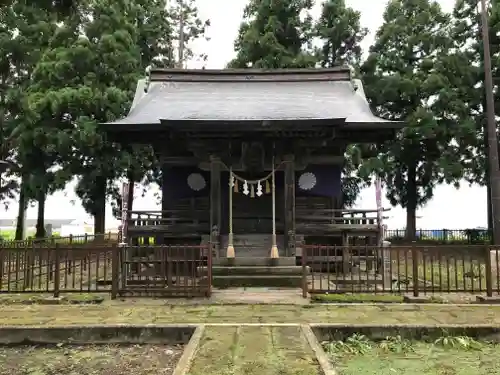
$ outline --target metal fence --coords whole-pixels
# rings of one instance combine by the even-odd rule
[[[304,246],[302,260],[303,270],[303,293],[386,293],[411,294],[415,296],[439,293],[485,293],[489,296],[500,293],[500,248],[486,245],[458,245],[416,246],[398,246],[387,248],[371,246]]]
[[[203,295],[208,297],[211,292],[211,254],[207,247],[193,246],[120,247],[116,244],[95,244],[87,246],[43,243],[32,243],[31,246],[17,247],[0,247],[0,293],[49,293],[57,297],[64,293],[110,293],[112,298],[129,295],[148,295],[190,297]]]
[[[451,243],[483,244],[489,244],[491,240],[491,232],[487,229],[436,229],[426,230],[420,229],[415,232],[415,239],[419,242],[425,242],[444,243],[442,244]],[[384,238],[394,243],[403,242],[406,236],[406,229],[396,229],[394,230],[386,230],[384,234]]]

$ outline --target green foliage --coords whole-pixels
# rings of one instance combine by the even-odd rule
[[[312,19],[308,13],[312,6],[312,0],[292,0],[284,1],[262,0],[250,0],[244,11],[244,20],[240,27],[239,33],[235,42],[236,58],[229,63],[229,67],[234,68],[295,68],[314,67],[316,63],[315,56],[311,53]],[[303,14],[308,14],[302,18]]]
[[[314,34],[321,42],[321,47],[316,53],[320,67],[328,68],[345,65],[353,66],[357,71],[361,60],[362,50],[360,44],[369,31],[360,25],[360,12],[354,10],[346,5],[344,0],[327,0],[322,5],[321,15],[314,26]],[[353,207],[361,189],[368,185],[369,178],[361,173],[362,163],[362,145],[349,145],[345,153],[345,162],[343,167],[342,182],[343,207]]]
[[[355,333],[344,340],[340,340],[323,343],[323,347],[328,354],[334,357],[339,357],[347,355],[370,355],[374,352],[405,354],[414,353],[417,342],[414,342],[399,335],[395,336],[388,336],[384,339],[379,341],[374,341],[369,339],[364,335]],[[464,336],[449,336],[444,331],[444,335],[432,341],[431,351],[435,348],[442,348],[466,351],[474,351],[484,349],[484,344],[470,337]]]
[[[244,11],[244,21],[241,25],[238,36],[235,42],[236,58],[228,64],[230,68],[299,68],[320,66],[325,67],[332,67],[345,64],[358,66],[362,53],[360,43],[367,33],[367,29],[360,27],[360,13],[346,6],[344,0],[328,0],[323,3],[321,17],[315,21],[309,14],[313,2],[306,0],[274,1],[270,0],[251,0]],[[353,205],[361,189],[367,184],[368,178],[358,173],[361,166],[360,147],[352,145],[345,154],[346,160],[343,170],[343,203],[346,208]],[[315,50],[312,46],[314,37],[322,46]]]
[[[462,117],[474,123],[476,132],[473,136],[462,141],[468,147],[463,147],[468,157],[467,173],[465,177],[470,181],[484,185],[487,181],[488,164],[487,159],[487,134],[485,130],[485,92],[484,87],[483,50],[481,28],[481,20],[477,2],[470,0],[458,0],[453,11],[453,22],[452,37],[455,43],[455,52],[448,59],[449,71],[455,85],[458,89],[456,93],[457,97],[463,104]],[[490,4],[489,11],[490,47],[492,59],[493,77],[497,77],[500,71],[498,65],[494,63],[499,58],[500,48],[500,40],[498,36],[500,29],[500,3],[493,0]],[[495,88],[495,102],[498,103],[499,93]],[[500,108],[496,106],[496,114]],[[495,78],[494,85],[498,86]]]
[[[437,2],[428,0],[391,0],[384,14],[384,23],[378,31],[369,56],[362,67],[362,71],[368,97],[377,114],[389,120],[403,121],[408,125],[395,141],[385,145],[379,149],[379,155],[371,160],[371,169],[385,181],[387,196],[392,205],[400,205],[407,209],[407,236],[414,237],[416,208],[431,200],[436,183],[457,183],[464,175],[461,143],[456,139],[475,133],[475,124],[460,119],[461,104],[457,98],[450,78],[450,72],[443,68],[442,58],[450,53],[452,43],[449,33],[451,26],[450,17],[443,13]]]
[[[322,303],[403,303],[403,296],[399,295],[387,294],[376,294],[354,293],[355,294],[343,293],[339,294],[333,293],[335,294],[311,294],[311,302]]]
[[[360,44],[368,32],[368,29],[361,27],[360,21],[361,13],[349,7],[346,7],[345,0],[327,0],[322,5],[322,12],[320,17],[315,26],[316,36],[320,38],[322,45],[319,54],[320,65],[323,67],[332,67],[342,65],[359,66],[361,60],[362,50]]]
[[[363,355],[369,352],[372,348],[372,343],[365,335],[357,334],[353,334],[344,341],[340,340],[331,342],[324,345],[327,353],[335,355],[342,354],[359,355]]]
[[[73,176],[80,176],[76,190],[87,212],[95,216],[97,233],[104,229],[104,211],[107,196],[118,197],[116,179],[124,176],[135,181],[151,181],[156,167],[156,159],[150,147],[131,147],[124,149],[107,142],[97,124],[114,120],[127,114],[139,79],[149,66],[170,67],[175,66],[174,41],[178,34],[181,13],[184,26],[185,58],[193,57],[189,43],[203,35],[210,22],[200,20],[194,2],[186,0],[182,9],[166,0],[142,0],[22,1],[12,0],[0,8],[0,100],[0,159],[7,162],[0,165],[1,180],[0,198],[11,197],[19,190],[17,178],[22,177],[22,200],[35,199],[39,201],[39,230],[43,229],[43,205],[46,195],[65,186]]]
[[[414,351],[414,349],[411,341],[403,338],[399,335],[393,337],[387,337],[378,344],[379,347],[382,351],[396,353],[410,353]]]
[[[180,43],[181,35],[180,31],[182,26],[183,51],[182,62],[190,60],[197,60],[206,61],[208,55],[204,54],[195,55],[192,49],[192,42],[201,38],[206,38],[205,34],[210,24],[210,20],[202,20],[199,16],[195,0],[174,0],[169,2],[169,8],[168,12],[169,16],[169,21],[172,26],[172,40],[177,41],[177,45]],[[174,55],[173,62],[179,62],[179,48]]]
[[[464,336],[453,336],[445,335],[440,337],[434,341],[434,346],[440,346],[445,348],[467,350],[481,350],[483,346],[480,342],[470,337]]]
[[[116,177],[118,159],[114,155],[114,148],[107,144],[97,130],[97,122],[110,121],[126,114],[140,71],[140,52],[137,46],[137,34],[134,22],[126,17],[136,14],[128,1],[93,0],[88,2],[86,8],[82,9],[83,16],[77,19],[69,17],[59,27],[52,43],[40,61],[34,73],[31,99],[32,107],[39,117],[36,129],[44,134],[54,134],[53,139],[43,139],[42,144],[54,146],[54,153],[60,157],[59,163],[68,176],[75,175],[82,176],[76,193],[82,198],[84,208],[91,214],[103,216],[106,196],[106,182]],[[104,231],[104,217],[96,218],[98,225],[96,232]]]

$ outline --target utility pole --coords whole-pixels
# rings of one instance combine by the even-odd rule
[[[491,191],[491,197],[493,232],[493,242],[496,246],[500,244],[500,169],[498,153],[498,140],[497,136],[494,104],[493,81],[492,76],[491,57],[489,37],[488,12],[486,0],[481,0],[481,23],[484,57],[484,69],[485,75],[484,84],[486,103],[488,151],[489,180]]]
[[[493,244],[493,227],[492,206],[491,195],[490,172],[489,163],[486,161],[485,168],[486,191],[487,199],[487,224],[488,232],[491,236],[488,243]],[[488,130],[486,118],[486,90],[483,91],[481,102],[484,116],[481,122],[481,124],[483,131],[483,144],[484,150],[485,160],[488,159],[489,148],[488,143]],[[482,38],[482,34],[481,7],[479,3],[477,5],[478,29],[477,37],[478,43]],[[484,70],[484,53],[479,56],[480,61],[480,65]],[[484,85],[484,76],[483,78],[483,87]]]
[[[184,67],[184,47],[185,42],[184,27],[184,0],[179,0],[179,38],[178,59],[179,59],[178,63],[178,67],[181,69],[185,68]]]

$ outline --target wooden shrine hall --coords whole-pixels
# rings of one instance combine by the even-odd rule
[[[380,143],[392,139],[403,124],[384,120],[373,115],[364,93],[361,81],[353,79],[349,67],[326,69],[272,70],[204,70],[152,69],[147,78],[139,81],[131,109],[125,118],[102,125],[109,139],[124,145],[145,144],[153,146],[161,162],[162,190],[161,210],[154,212],[133,211],[127,234],[128,240],[154,237],[158,243],[212,244],[215,264],[223,264],[227,258],[243,258],[248,265],[258,264],[261,258],[280,258],[279,264],[297,264],[303,244],[342,244],[355,239],[375,243],[382,233],[374,210],[348,210],[343,208],[341,175],[346,147],[351,143]]]

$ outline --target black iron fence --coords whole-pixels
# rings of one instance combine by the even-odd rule
[[[303,268],[303,293],[384,293],[411,294],[415,296],[438,293],[470,293],[491,295],[500,293],[500,248],[487,245],[451,245],[429,246],[416,245],[412,246],[392,246],[388,248],[369,246],[304,246],[302,260]]]
[[[415,232],[415,239],[417,242],[441,244],[463,243],[464,244],[489,244],[491,241],[491,232],[487,229],[438,229],[424,230],[420,229]],[[398,229],[392,230],[390,229],[385,231],[384,238],[394,243],[400,243],[405,242],[406,234],[406,229]]]

